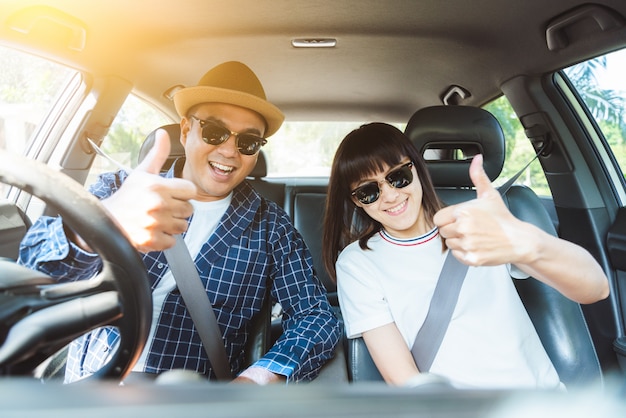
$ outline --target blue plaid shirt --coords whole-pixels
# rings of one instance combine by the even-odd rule
[[[311,256],[301,236],[291,223],[286,213],[274,203],[259,196],[246,181],[234,190],[231,203],[215,231],[203,246],[195,261],[221,329],[233,374],[239,373],[244,366],[244,347],[248,334],[247,325],[261,307],[267,286],[271,286],[271,295],[283,308],[283,333],[268,353],[254,364],[286,377],[290,381],[307,381],[316,377],[320,368],[332,355],[340,335],[340,327],[321,284],[315,275]],[[215,378],[201,341],[179,292],[176,288],[166,298],[146,360],[146,372],[157,373],[173,369],[190,369],[209,377]],[[44,272],[60,281],[88,279],[98,272],[102,265],[99,256],[85,252],[66,239],[61,219],[42,216],[35,222],[21,244],[19,262],[31,268]],[[120,336],[115,328],[104,327],[85,335],[70,344],[65,381],[74,381],[99,369],[104,363]],[[90,191],[100,199],[111,196],[120,186],[128,174],[122,172],[102,174]],[[169,268],[163,252],[142,254],[152,288],[156,286]],[[165,175],[173,177],[173,169]]]

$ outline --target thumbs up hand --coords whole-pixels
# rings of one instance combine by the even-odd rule
[[[162,178],[159,173],[170,152],[170,141],[166,130],[157,130],[154,145],[145,158],[135,169],[116,192],[108,198],[102,200],[103,204],[138,251],[145,252],[163,250],[174,245],[175,240],[174,236],[187,230],[187,219],[193,212],[193,208],[189,200],[196,197],[196,188],[194,184],[187,180],[175,178]]]
[[[505,205],[499,192],[494,188],[484,170],[482,164],[483,160],[482,155],[477,155],[473,159],[469,169],[470,177],[476,189],[476,199],[447,207],[435,213],[434,222],[446,244],[458,260],[466,264],[475,266],[482,265],[495,265],[522,262],[523,251],[526,251],[524,237],[527,229],[523,227],[523,222],[514,217]]]

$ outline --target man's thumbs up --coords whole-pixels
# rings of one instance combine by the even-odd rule
[[[168,133],[163,129],[158,129],[155,133],[155,137],[153,146],[143,160],[138,165],[138,166],[134,169],[152,174],[159,174],[169,155],[171,146],[170,145],[170,141]]]
[[[190,181],[178,178],[165,178],[159,175],[161,169],[169,156],[170,148],[170,140],[166,131],[161,129],[156,132],[154,145],[142,162],[138,165],[115,193],[102,201],[134,246],[140,251],[144,252],[161,250],[171,247],[175,241],[174,235],[184,232],[188,227],[187,219],[193,212],[193,207],[189,201],[197,196],[196,186]]]

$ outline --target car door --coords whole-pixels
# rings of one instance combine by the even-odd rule
[[[621,366],[626,366],[626,338],[624,334],[624,321],[626,310],[626,199],[624,174],[626,170],[626,82],[624,75],[626,68],[626,49],[606,54],[570,67],[564,71],[572,89],[576,94],[576,103],[581,108],[573,107],[580,115],[581,121],[588,121],[589,132],[588,138],[595,146],[597,158],[602,161],[603,175],[599,175],[605,186],[601,193],[606,203],[606,210],[610,220],[610,225],[605,234],[605,242],[608,261],[613,277],[611,301],[614,305],[615,337],[612,345]],[[602,330],[608,332],[608,328]]]
[[[57,140],[57,135],[62,124],[59,115],[67,109],[68,99],[77,93],[77,88],[80,83],[76,72],[54,63],[8,48],[0,47],[0,62],[2,66],[0,73],[0,150],[13,154],[46,159],[53,150]],[[0,257],[16,259],[19,243],[32,221],[24,212],[29,203],[33,203],[33,211],[42,209],[28,194],[0,182]]]
[[[626,254],[623,249],[626,242],[625,210],[626,204],[626,184],[623,177],[626,166],[626,153],[624,107],[626,91],[621,77],[626,69],[624,62],[625,50],[583,61],[579,64],[554,73],[539,75],[523,75],[507,81],[502,88],[519,117],[526,134],[537,149],[539,145],[547,141],[548,149],[540,159],[551,193],[558,224],[559,236],[579,244],[591,252],[605,269],[610,280],[611,294],[606,300],[582,306],[603,368],[607,371],[620,370],[618,356],[613,345],[624,341],[624,294],[626,283]]]

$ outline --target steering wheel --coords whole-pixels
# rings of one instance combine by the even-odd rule
[[[102,260],[103,266],[100,273],[88,280],[59,283],[46,275],[26,268],[8,260],[0,261],[0,375],[25,375],[33,372],[38,365],[78,336],[101,326],[113,326],[118,328],[120,334],[119,345],[106,365],[92,376],[96,378],[124,379],[140,355],[146,343],[152,319],[152,298],[146,270],[140,256],[102,206],[99,201],[69,176],[53,170],[42,163],[0,150],[0,181],[18,188],[39,198],[56,209],[63,218],[64,224],[80,235]]]

